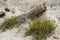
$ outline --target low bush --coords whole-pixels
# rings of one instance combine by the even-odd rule
[[[6,18],[3,24],[2,25],[3,29],[9,29],[16,25],[17,23],[18,25],[17,17],[13,16],[10,18]]]
[[[27,32],[26,30],[26,36],[30,35],[34,35],[32,36],[36,39],[34,40],[41,40],[47,37],[53,33],[56,27],[55,23],[49,19],[47,18],[37,18],[33,20],[32,20],[30,24],[30,28]]]

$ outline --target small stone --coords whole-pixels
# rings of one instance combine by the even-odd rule
[[[58,34],[54,34],[52,35],[54,39],[59,39],[59,35]]]
[[[18,22],[20,23],[24,23],[25,21],[25,17],[24,16],[20,16],[19,18],[18,16]]]
[[[4,0],[2,1],[6,1],[8,0]]]
[[[58,21],[60,21],[60,17],[59,16]]]
[[[10,12],[10,9],[9,8],[5,8],[6,13],[7,12]]]
[[[15,10],[13,8],[11,12],[14,13],[15,13]]]
[[[60,3],[59,4],[60,6]]]
[[[3,12],[0,12],[0,18],[4,17],[5,16],[5,12],[1,11]]]

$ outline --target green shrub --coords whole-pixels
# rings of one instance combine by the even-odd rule
[[[41,40],[52,34],[52,31],[53,33],[56,27],[55,23],[49,19],[45,18],[39,18],[41,19],[37,18],[33,20],[32,20],[30,24],[30,30],[26,31],[26,36],[30,35],[34,35],[32,36],[36,39],[34,40]]]
[[[17,17],[13,16],[10,18],[6,18],[3,24],[2,25],[3,29],[7,29],[11,28],[17,24],[18,24]]]

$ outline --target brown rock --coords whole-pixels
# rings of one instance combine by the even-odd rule
[[[29,10],[29,17],[40,17],[46,10],[46,5],[45,4],[41,4],[39,5],[38,5],[32,9],[31,10],[30,12]]]

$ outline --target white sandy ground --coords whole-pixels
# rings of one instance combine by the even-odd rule
[[[42,2],[42,0],[20,0],[20,3],[16,3],[18,4],[17,6],[15,2],[17,1],[15,0],[14,2],[14,4],[12,0],[7,0],[7,3],[6,1],[4,2],[0,0],[0,11],[3,10],[4,12],[4,9],[6,6],[10,8],[11,10],[11,8],[15,8],[15,12],[16,10],[15,14],[13,14],[10,12],[6,12],[6,16],[2,18],[0,18],[0,24],[2,24],[4,19],[5,18],[13,16],[17,16],[22,14],[26,14],[24,13],[29,10],[35,6],[36,5]],[[55,21],[58,25],[58,26],[55,31],[55,34],[52,36],[47,38],[46,40],[60,40],[60,6],[58,5],[60,2],[60,0],[43,0],[43,3],[44,1],[47,5],[47,11],[45,13],[46,16],[49,17]],[[33,40],[33,37],[31,36],[25,37],[23,36],[25,31],[23,31],[27,29],[24,29],[29,27],[28,23],[22,25],[18,28],[15,27],[10,30],[9,29],[4,32],[0,33],[0,40]],[[51,8],[50,7],[51,4],[55,5]],[[52,37],[55,36],[57,38],[59,39],[56,39]]]

